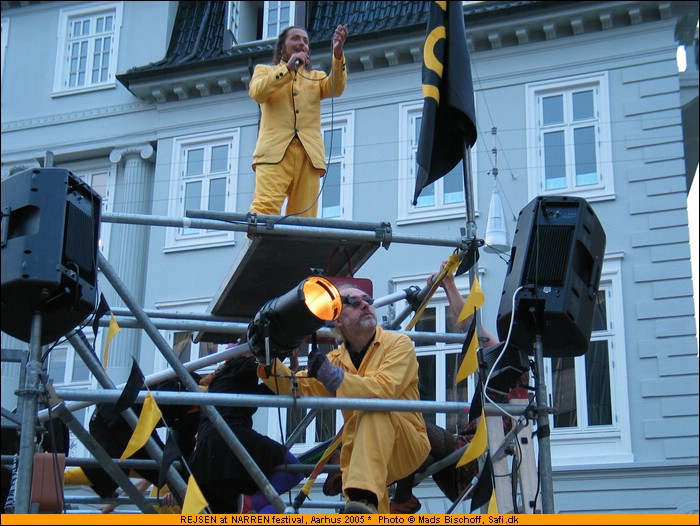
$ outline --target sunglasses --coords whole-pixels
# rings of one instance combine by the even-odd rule
[[[366,302],[368,305],[372,305],[374,303],[374,299],[371,297],[366,295],[360,298],[346,296],[342,296],[342,303],[345,305],[349,305],[354,308],[357,308],[361,306],[362,301]]]

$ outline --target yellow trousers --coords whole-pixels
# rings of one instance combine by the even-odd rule
[[[426,433],[421,433],[399,413],[364,411],[357,411],[345,424],[340,464],[342,473],[342,487],[366,490],[378,495],[378,513],[389,513],[389,502],[387,486],[396,481],[404,478],[417,470],[428,456],[430,448]]]
[[[255,168],[256,176],[254,195],[250,208],[250,212],[269,215],[281,215],[281,208],[285,198],[288,198],[285,214],[306,217],[316,217],[318,205],[318,195],[320,184],[320,178],[323,172],[313,167],[299,139],[295,137],[289,145],[283,158],[279,163],[273,164],[258,163]]]

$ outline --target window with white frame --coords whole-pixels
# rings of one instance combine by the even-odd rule
[[[213,212],[235,212],[237,185],[237,170],[239,139],[238,130],[219,133],[194,136],[177,139],[173,151],[173,172],[171,178],[170,203],[169,210],[170,216],[185,217],[188,210],[203,210]],[[168,229],[166,236],[166,250],[189,248],[200,248],[230,244],[234,239],[233,232],[213,229],[204,229],[184,226]]]
[[[595,75],[528,85],[528,113],[526,129],[531,130],[528,134],[528,163],[534,176],[529,179],[529,192],[531,197],[550,194],[572,194],[589,199],[610,196],[614,193],[611,150],[610,115],[608,101],[607,74]]]
[[[586,353],[576,357],[554,357],[545,359],[546,378],[550,406],[554,407],[557,412],[550,417],[552,429],[552,459],[558,464],[589,462],[623,462],[632,460],[627,409],[627,383],[623,331],[620,264],[619,258],[606,258],[597,295],[590,344]]]
[[[416,157],[422,122],[422,109],[423,105],[422,101],[400,105],[399,122],[399,207],[397,224],[419,221],[463,217],[465,213],[465,203],[463,163],[458,163],[449,173],[423,188],[415,206],[412,204],[418,167]],[[474,147],[470,150],[472,171],[474,173],[475,163]],[[472,184],[475,196],[477,194],[476,181],[474,178]]]
[[[421,399],[436,401],[454,401],[471,402],[474,390],[474,383],[471,377],[456,385],[455,381],[462,361],[462,343],[437,342],[435,343],[414,343],[419,364],[419,383]],[[459,327],[442,288],[439,288],[436,292],[416,324],[414,330],[420,332],[431,332],[457,334],[464,332],[463,328]],[[468,412],[446,413],[424,414],[425,420],[433,423],[453,433],[460,433],[468,423]],[[417,277],[395,278],[392,282],[394,290],[404,290],[413,285],[421,287],[425,284],[427,276]],[[469,290],[469,277],[465,274],[455,278],[455,283],[465,298]],[[403,312],[407,305],[404,300],[395,304],[396,311]],[[405,322],[409,322],[413,318],[412,314]]]
[[[115,86],[115,78],[122,13],[122,2],[106,3],[99,2],[60,10],[59,21],[59,39],[56,74],[54,84],[54,94],[63,94]]]
[[[276,38],[283,29],[293,24],[294,18],[294,8],[295,2],[287,1],[264,1],[264,8],[263,31],[262,39],[269,39]]]
[[[328,115],[322,117],[321,129],[323,136],[327,166],[327,171],[321,182],[321,194],[319,200],[319,217],[328,218],[351,219],[352,211],[352,171],[353,161],[352,157],[353,147],[352,117],[350,113]]]
[[[226,7],[226,31],[224,37],[224,47],[229,48],[237,45],[256,41],[276,38],[283,29],[295,23],[295,2],[287,1],[228,1]]]

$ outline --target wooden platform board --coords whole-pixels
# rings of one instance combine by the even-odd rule
[[[224,316],[235,322],[249,322],[266,302],[284,294],[298,285],[307,277],[317,275],[348,277],[354,275],[381,245],[380,240],[374,241],[335,239],[290,234],[285,236],[257,236],[244,241],[248,244],[242,249],[208,308],[207,312],[217,316]],[[199,341],[223,343],[229,341],[231,335],[203,331],[194,335],[194,341]]]

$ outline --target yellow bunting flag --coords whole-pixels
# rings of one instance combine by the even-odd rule
[[[463,344],[461,355],[462,359],[460,366],[455,379],[455,385],[458,384],[476,371],[478,367],[477,353],[478,343],[478,337],[476,329],[476,318],[472,318],[472,320]]]
[[[182,508],[182,514],[197,514],[207,507],[208,503],[202,493],[193,475],[190,475],[188,482],[187,489]]]
[[[475,331],[473,334],[466,353],[463,359],[455,379],[455,384],[456,384],[466,379],[477,370],[478,366],[477,354],[478,344],[478,338]]]
[[[490,515],[494,514],[499,514],[495,490],[494,490],[491,496],[488,507],[487,513]]]
[[[109,351],[110,344],[112,340],[121,330],[112,312],[110,312],[110,319],[103,357],[103,365],[106,369],[108,363]]]
[[[483,306],[485,301],[484,295],[477,278],[475,277],[468,296],[457,320],[458,323],[463,321],[474,314],[474,312]]]
[[[485,452],[487,445],[487,432],[485,415],[483,409],[482,410],[480,420],[475,434],[467,449],[462,457],[456,465],[456,467],[460,467],[469,463],[477,458]]]
[[[121,461],[128,458],[144,446],[161,418],[161,412],[157,404],[150,391],[146,395],[138,422],[130,440],[120,458]]]

